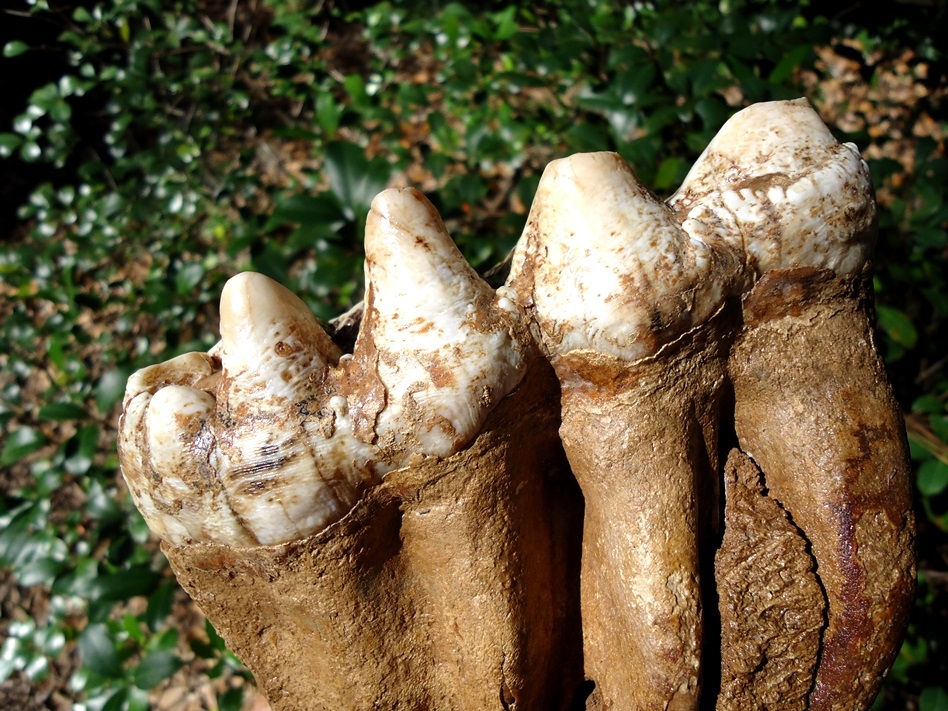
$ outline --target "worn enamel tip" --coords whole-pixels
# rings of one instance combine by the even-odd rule
[[[420,191],[411,188],[385,190],[374,199],[367,221],[365,243],[366,261],[366,281],[372,291],[373,305],[383,317],[380,325],[391,339],[397,332],[408,344],[435,329],[443,338],[456,332],[459,320],[468,319],[468,303],[493,300],[493,291],[477,274],[461,254],[448,233],[437,211]]]
[[[515,253],[509,282],[522,296],[529,289],[545,348],[559,355],[578,350],[592,350],[632,361],[653,354],[663,345],[706,320],[721,306],[737,270],[734,257],[683,232],[672,211],[641,184],[623,159],[615,153],[589,153],[551,162],[543,173],[525,230]]]
[[[366,255],[367,315],[354,352],[357,360],[373,349],[379,354],[378,374],[388,391],[388,404],[378,420],[378,432],[382,436],[400,431],[415,441],[404,443],[421,454],[445,456],[454,452],[475,435],[488,411],[519,382],[524,370],[520,350],[510,334],[511,313],[502,310],[501,298],[477,275],[454,244],[434,206],[415,189],[389,189],[376,196],[367,220],[365,247]]]
[[[692,168],[680,189],[669,200],[687,232],[703,236],[713,232],[743,250],[751,281],[768,270],[808,266],[831,269],[844,276],[858,273],[870,258],[874,246],[876,209],[868,168],[853,144],[839,144],[806,99],[755,104],[737,113],[721,129]]]
[[[233,277],[225,284],[220,301],[221,356],[225,377],[243,380],[245,385],[259,384],[272,394],[292,395],[313,370],[324,368],[338,359],[340,351],[304,303],[284,286],[261,274],[248,272]]]
[[[169,384],[191,385],[211,375],[215,372],[214,360],[208,354],[197,352],[189,352],[176,357],[165,362],[144,368],[131,375],[126,384],[124,399],[125,407],[134,398],[145,393],[152,393]]]

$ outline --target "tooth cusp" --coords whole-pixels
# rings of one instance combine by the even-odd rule
[[[338,520],[353,507],[363,489],[378,483],[383,475],[422,456],[451,456],[476,435],[491,409],[522,380],[525,368],[517,327],[516,294],[498,295],[467,264],[451,240],[434,208],[416,190],[384,191],[375,201],[368,221],[366,247],[367,307],[354,353],[344,356],[301,301],[279,284],[260,274],[244,273],[228,281],[221,296],[221,340],[211,354],[190,354],[136,374],[130,381],[122,436],[123,468],[141,510],[160,536],[176,544],[209,539],[232,545],[271,545],[311,535]]]
[[[499,398],[511,390],[524,375],[520,348],[511,333],[511,312],[501,307],[493,290],[477,275],[457,249],[432,205],[416,190],[386,190],[375,199],[367,221],[366,246],[367,317],[373,326],[361,333],[354,349],[357,361],[365,352],[378,351],[378,376],[387,390],[387,404],[377,417],[376,432],[382,442],[416,454],[447,456],[458,450],[477,433],[493,403],[485,405],[482,394],[486,386]]]
[[[726,248],[683,232],[672,211],[639,182],[626,163],[615,153],[578,154],[549,164],[542,176],[525,231],[513,257],[510,284],[516,287],[526,281],[521,303],[534,311],[546,350],[557,355],[586,349],[633,361],[653,354],[664,344],[706,320],[718,309],[737,274],[737,262]]]
[[[341,352],[302,301],[283,286],[262,274],[248,272],[233,277],[226,283],[221,298],[221,354],[224,376],[230,383],[225,389],[229,400],[253,399],[256,407],[262,407],[261,399],[272,398],[274,406],[280,407],[297,398],[310,379],[317,376],[338,360]]]
[[[842,277],[858,274],[870,258],[875,242],[876,209],[867,165],[852,144],[839,144],[805,99],[756,104],[737,113],[724,126],[692,168],[678,192],[669,199],[688,232],[702,233],[694,219],[716,226],[711,230],[745,255],[747,275],[746,288],[767,271],[800,267],[829,268]]]

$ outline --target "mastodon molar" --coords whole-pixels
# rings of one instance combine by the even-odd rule
[[[228,280],[221,297],[221,341],[209,354],[189,353],[132,375],[126,390],[119,446],[123,472],[134,499],[152,529],[163,539],[177,544],[207,540],[236,545],[274,544],[311,535],[345,515],[366,487],[374,485],[388,472],[422,456],[448,457],[476,435],[487,414],[523,377],[522,346],[515,334],[518,315],[509,298],[498,295],[472,270],[451,240],[435,210],[421,194],[411,189],[385,191],[376,198],[369,216],[366,239],[367,311],[353,354],[343,354],[300,299],[260,273],[244,273]]]
[[[698,239],[731,243],[746,259],[746,289],[766,271],[799,267],[829,268],[841,276],[854,276],[870,258],[875,243],[876,209],[868,167],[853,143],[840,144],[805,99],[757,103],[739,112],[727,121],[693,166],[679,190],[668,201],[687,233]]]
[[[714,234],[688,234],[680,226],[673,211],[642,185],[622,158],[613,152],[578,154],[551,162],[542,175],[524,234],[515,250],[509,283],[519,291],[540,324],[540,339],[548,352],[562,354],[578,350],[592,350],[631,361],[654,354],[662,346],[710,318],[734,289],[742,260],[738,252]]]

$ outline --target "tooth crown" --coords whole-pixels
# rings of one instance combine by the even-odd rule
[[[654,354],[663,345],[701,323],[718,310],[737,276],[739,258],[727,247],[684,233],[673,212],[637,180],[627,164],[615,153],[580,154],[551,162],[542,176],[524,234],[515,250],[509,282],[536,313],[543,344],[550,353],[564,354],[575,350],[591,350],[632,361]]]
[[[210,354],[187,354],[132,375],[127,388],[120,440],[121,465],[135,502],[157,535],[176,544],[207,540],[237,545],[275,544],[313,534],[347,514],[365,487],[376,484],[381,476],[419,456],[449,456],[475,436],[487,414],[524,376],[517,315],[509,299],[496,295],[464,261],[430,203],[415,190],[389,191],[378,195],[369,216],[366,241],[367,311],[353,356],[344,356],[302,302],[282,286],[259,274],[240,274],[226,284],[221,299],[221,341]]]
[[[829,268],[843,277],[858,274],[870,258],[875,244],[876,210],[868,167],[853,144],[839,144],[805,99],[755,104],[735,114],[721,129],[692,168],[680,189],[669,200],[687,233],[699,238],[726,241],[745,256],[748,286],[766,271],[799,267]]]
[[[378,376],[386,388],[388,406],[379,414],[377,434],[384,441],[408,446],[425,455],[448,456],[476,435],[489,409],[518,383],[524,374],[521,348],[510,332],[516,315],[498,305],[502,300],[470,267],[451,240],[436,210],[417,189],[383,191],[374,201],[366,226],[366,324],[355,347],[356,359],[363,350],[374,350],[378,355]]]

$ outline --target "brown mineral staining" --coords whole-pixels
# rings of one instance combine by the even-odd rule
[[[464,711],[564,709],[582,680],[578,593],[578,541],[583,499],[571,479],[557,435],[557,386],[549,366],[534,354],[525,382],[497,405],[470,446],[447,458],[420,458],[410,466],[390,472],[382,483],[366,492],[347,515],[316,535],[282,545],[237,548],[211,543],[162,546],[179,580],[254,675],[276,711],[363,709],[448,709]]]
[[[813,686],[826,605],[824,596],[814,571],[815,563],[807,548],[807,542],[780,506],[765,494],[757,468],[749,458],[738,450],[732,450],[724,469],[725,508],[723,541],[715,557],[715,578],[721,622],[721,687],[717,702],[718,711],[746,711],[753,709],[803,710],[807,708],[807,697]]]
[[[898,651],[913,600],[915,583],[914,532],[907,443],[900,409],[891,392],[882,362],[875,348],[867,300],[866,278],[845,279],[822,270],[776,270],[765,275],[744,301],[746,324],[730,356],[729,369],[735,392],[735,423],[740,445],[761,468],[771,497],[785,509],[811,545],[818,576],[828,600],[828,624],[824,633],[815,685],[809,700],[810,709],[861,709],[869,707]]]
[[[859,711],[869,707],[899,647],[914,593],[913,526],[904,426],[873,342],[867,261],[874,243],[875,209],[867,167],[852,144],[839,145],[804,100],[751,106],[727,122],[668,205],[658,201],[615,153],[585,154],[553,162],[544,174],[506,285],[495,291],[464,262],[431,204],[414,189],[383,191],[367,221],[367,296],[363,311],[340,317],[335,335],[353,354],[343,353],[297,298],[258,274],[236,278],[222,304],[222,344],[209,354],[189,354],[131,377],[119,450],[132,494],[159,535],[178,578],[255,675],[275,709],[573,709],[586,698],[587,709],[692,711],[698,708]],[[705,626],[720,619],[721,674],[707,665],[717,630]],[[720,481],[724,482],[723,536],[709,577],[710,549],[721,527]],[[740,443],[719,466],[720,428]]]

